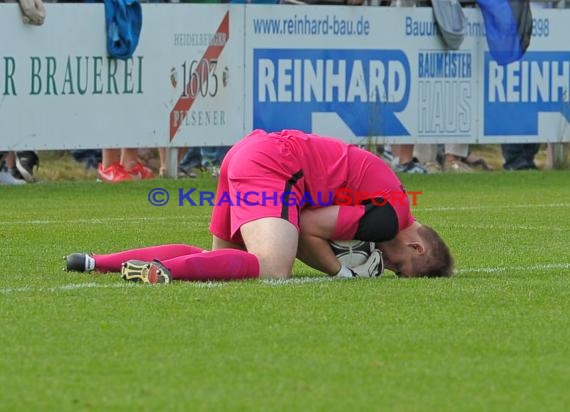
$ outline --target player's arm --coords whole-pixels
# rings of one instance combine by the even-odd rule
[[[378,202],[369,201],[362,205],[346,206],[330,206],[321,208],[304,210],[300,217],[300,231],[299,246],[297,256],[301,261],[314,268],[330,275],[336,275],[341,267],[329,245],[329,240],[348,240],[357,239],[365,241],[380,242],[392,239],[398,231],[398,220],[393,207],[379,199],[374,199]]]
[[[301,261],[314,268],[332,276],[337,275],[341,269],[341,265],[336,258],[329,244],[329,240],[354,240],[361,220],[365,213],[365,207],[361,205],[347,206],[334,206],[312,209],[307,209],[302,212],[300,218],[300,232],[297,256]]]
[[[300,232],[297,258],[313,268],[328,274],[332,276],[338,273],[341,267],[330,246],[328,240],[332,238],[336,228],[339,206],[330,206],[316,209],[307,209],[302,212],[300,218]]]

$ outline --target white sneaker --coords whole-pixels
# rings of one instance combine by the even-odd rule
[[[0,185],[20,185],[27,184],[25,180],[18,179],[12,176],[12,174],[6,171],[2,170],[1,172],[0,170]]]

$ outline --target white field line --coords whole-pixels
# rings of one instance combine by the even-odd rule
[[[124,282],[113,284],[100,284],[93,282],[86,283],[69,284],[51,287],[30,287],[30,286],[14,288],[0,288],[0,294],[7,294],[21,292],[56,292],[85,289],[118,289],[133,288],[139,286],[144,286],[129,282]],[[211,288],[223,286],[223,282],[196,282],[191,284],[197,288]]]
[[[182,218],[179,216],[172,216],[154,217],[143,216],[139,217],[118,217],[102,218],[80,219],[60,219],[62,220],[50,219],[16,220],[6,221],[0,221],[0,225],[40,225],[63,224],[96,224],[121,223],[134,223],[150,221],[165,221],[174,220],[178,221]],[[559,208],[570,208],[570,203],[547,203],[543,204],[525,204],[503,205],[485,205],[437,207],[429,207],[425,208],[417,207],[414,209],[418,211],[436,212],[482,210],[509,209],[526,209]],[[200,220],[207,220],[206,217],[197,219],[195,217],[187,220],[190,222]]]
[[[566,232],[570,231],[570,229],[562,227],[555,227],[543,225],[544,226],[521,224],[500,224],[492,223],[470,224],[463,224],[449,223],[449,226],[454,229],[482,230],[506,230],[504,231],[513,230],[522,231],[526,230],[533,231],[561,232]]]
[[[74,224],[97,224],[122,223],[135,223],[151,221],[166,221],[173,220],[180,221],[181,217],[179,216],[164,216],[162,217],[124,217],[83,219],[55,220],[48,219],[24,220],[0,221],[0,225],[31,225]],[[187,221],[192,224],[192,221],[201,220],[207,221],[209,218],[205,217],[202,219],[193,217]]]
[[[459,269],[455,272],[458,274],[467,273],[498,273],[510,271],[547,271],[562,270],[566,270],[570,269],[570,263],[555,263],[551,264],[540,264],[524,266],[505,266],[491,267],[471,268],[467,268]]]
[[[39,225],[62,224],[98,224],[116,222],[140,221],[159,220],[166,220],[175,218],[174,217],[159,217],[153,218],[145,217],[141,217],[105,218],[99,219],[95,218],[89,219],[80,219],[58,220],[43,219],[31,220],[24,220],[4,221],[0,222],[1,225],[8,224],[20,224]]]
[[[423,208],[417,205],[414,210],[421,211],[432,211],[436,212],[455,211],[467,211],[505,209],[525,209],[548,208],[570,208],[570,203],[544,203],[542,204],[523,204],[501,205],[482,205],[460,206],[452,206],[448,207],[444,206],[438,207],[429,207]]]
[[[92,282],[86,283],[77,283],[45,288],[28,286],[13,288],[0,288],[0,294],[9,294],[21,292],[49,292],[53,293],[57,292],[87,289],[110,289],[131,288],[141,286],[133,283],[101,284]],[[543,271],[570,270],[570,263],[554,263],[550,264],[540,264],[524,266],[504,266],[492,267],[464,268],[457,270],[457,274],[474,273],[499,273],[517,271]],[[262,280],[261,284],[272,287],[276,286],[297,285],[338,281],[352,281],[349,279],[337,279],[323,276],[321,277],[296,277],[286,280]],[[188,282],[188,285],[197,288],[213,288],[222,287],[229,284],[228,282]]]

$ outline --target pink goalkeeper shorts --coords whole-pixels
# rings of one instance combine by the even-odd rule
[[[304,189],[304,184],[300,161],[290,151],[285,141],[271,137],[260,131],[259,133],[254,132],[233,146],[224,158],[221,166],[214,206],[210,226],[210,232],[221,239],[238,244],[244,244],[239,231],[242,225],[261,218],[272,217],[285,219],[299,229],[299,205],[291,199],[300,199]]]

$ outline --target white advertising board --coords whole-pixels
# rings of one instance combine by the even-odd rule
[[[446,49],[435,26],[431,8],[351,7],[321,7],[287,8],[274,17],[269,7],[247,9],[246,42],[246,67],[253,66],[248,72],[246,107],[253,108],[245,128],[281,129],[294,128],[343,137],[352,142],[372,137],[381,141],[407,143],[550,141],[569,138],[567,122],[570,117],[568,90],[570,83],[570,55],[567,43],[570,15],[569,10],[539,10],[534,15],[534,30],[531,46],[522,61],[499,67],[489,56],[482,14],[476,9],[464,9],[468,20],[468,31],[459,51]]]
[[[17,4],[0,4],[0,31],[4,40],[0,44],[0,146],[1,150],[230,145],[255,128],[274,130],[292,128],[340,137],[357,143],[372,138],[379,142],[419,143],[452,142],[474,143],[570,141],[569,126],[570,51],[566,41],[570,36],[570,10],[535,10],[532,44],[522,60],[500,67],[489,57],[482,18],[478,9],[464,9],[468,19],[468,33],[459,51],[447,50],[439,37],[430,8],[166,4],[143,4],[143,24],[139,44],[132,58],[126,61],[107,58],[103,4],[47,4],[47,23],[39,27],[23,25]]]
[[[1,4],[0,9],[0,28],[3,38],[13,40],[0,42],[0,123],[2,127],[0,147],[6,149],[54,149],[100,147],[142,147],[204,145],[218,145],[229,139],[237,140],[243,134],[243,109],[236,102],[243,101],[243,8],[234,8],[230,14],[228,5],[143,4],[143,23],[139,43],[132,58],[126,61],[107,58],[104,7],[100,4],[47,5],[46,23],[39,27],[23,25],[17,4]]]

